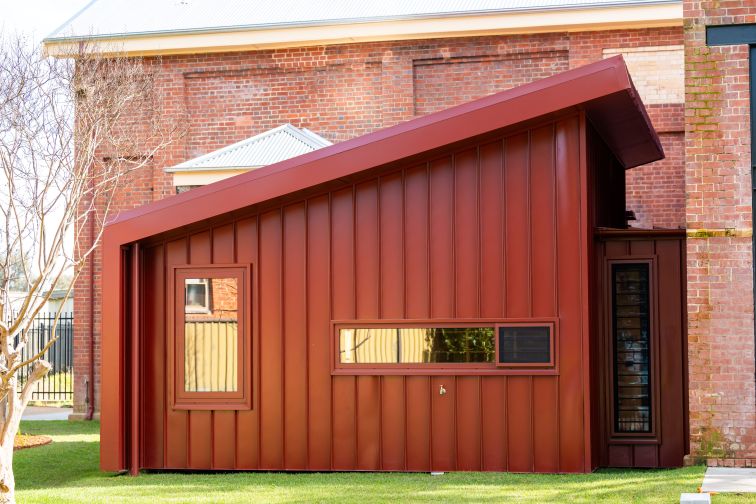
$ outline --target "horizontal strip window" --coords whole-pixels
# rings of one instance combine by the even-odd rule
[[[340,328],[339,333],[339,362],[343,364],[425,364],[436,363],[440,364],[475,363],[493,363],[495,347],[493,327],[383,327],[379,328]]]
[[[519,368],[554,368],[554,322],[525,322],[483,321],[478,325],[473,322],[441,322],[431,321],[427,324],[415,321],[404,323],[400,321],[367,321],[361,324],[357,322],[335,322],[335,366],[345,369],[368,368],[400,369],[404,368],[443,369],[493,369],[505,367]]]

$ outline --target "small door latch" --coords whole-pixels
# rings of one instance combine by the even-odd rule
[[[439,395],[445,395],[447,392],[442,383],[439,388]]]

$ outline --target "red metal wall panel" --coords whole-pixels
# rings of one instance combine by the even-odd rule
[[[529,189],[530,211],[529,211],[531,231],[530,258],[532,266],[531,290],[532,316],[554,316],[556,304],[556,236],[555,217],[554,137],[553,124],[533,130],[531,135],[530,154],[530,175],[531,183]]]
[[[407,456],[406,469],[410,471],[431,471],[431,431],[432,421],[431,402],[434,392],[431,387],[431,378],[426,376],[407,376],[405,391],[406,395],[405,406],[407,410],[406,418],[406,452]],[[408,408],[412,408],[411,413]]]
[[[405,456],[407,439],[406,438],[406,430],[405,377],[399,376],[382,376],[380,429],[381,441],[381,469],[395,471],[401,471],[406,469]],[[413,414],[415,410],[413,406],[411,410]]]
[[[455,432],[456,428],[455,419],[456,410],[455,405],[457,395],[456,384],[457,377],[451,376],[433,376],[431,380],[430,388],[431,402],[431,421],[430,425],[431,443],[431,471],[450,471],[455,470],[457,465],[456,440]],[[446,391],[445,395],[440,395],[442,386]]]
[[[282,316],[282,216],[280,210],[276,210],[260,215],[259,262],[259,292],[266,294],[259,297],[260,335],[259,345],[260,351],[260,382],[252,389],[258,391],[260,398],[260,469],[284,468],[284,393],[283,386],[284,358]]]
[[[479,173],[478,154],[477,148],[463,151],[454,155],[454,191],[453,228],[454,240],[452,249],[454,257],[454,271],[455,287],[454,292],[456,296],[454,316],[458,318],[476,318],[479,314],[479,287],[480,277],[479,258],[480,254],[479,239],[479,209],[477,204],[479,197],[478,183]]]
[[[582,222],[574,214],[580,210],[581,192],[580,171],[578,118],[561,121],[555,124],[555,151],[556,223],[557,274],[556,279],[560,338],[557,342],[560,368],[559,383],[559,466],[561,471],[578,472],[585,470],[584,432],[583,399],[586,392],[583,388],[583,371],[589,364],[583,360],[582,329],[587,320],[583,320],[581,290],[587,288],[586,273],[582,267],[581,254],[585,254],[580,241]]]
[[[584,471],[583,374],[581,291],[587,281],[581,265],[581,227],[586,225],[580,211],[581,174],[579,116],[570,116],[540,126],[490,137],[358,180],[343,181],[343,187],[210,224],[204,230],[146,249],[148,321],[145,339],[157,349],[169,340],[155,313],[172,316],[165,279],[172,265],[239,262],[254,264],[251,302],[253,408],[249,411],[176,411],[170,405],[171,376],[161,382],[168,356],[156,352],[145,365],[145,377],[160,388],[144,396],[146,442],[163,440],[165,451],[151,447],[143,453],[144,467],[215,469],[358,470],[499,470],[557,472]],[[556,340],[558,373],[530,376],[527,370],[498,370],[486,376],[332,375],[333,346],[331,320],[372,319],[559,318]]]
[[[558,392],[557,381],[551,378],[539,376],[533,378],[533,397],[537,399],[537,409],[533,413],[533,449],[534,471],[539,472],[557,472],[559,468],[558,445],[559,441],[558,436],[559,414]]]
[[[212,435],[213,411],[188,411],[188,467],[192,469],[199,469],[212,468],[212,450],[214,442]],[[205,231],[190,236],[188,250],[189,264],[204,265],[212,263],[212,252],[211,231]]]
[[[176,410],[171,407],[171,399],[166,400],[166,422],[165,426],[166,442],[165,468],[188,468],[188,419],[189,413],[185,410]],[[187,264],[188,260],[187,254],[188,238],[167,242],[166,247],[166,274],[163,278],[167,281],[168,277],[167,272],[169,267]],[[163,337],[168,349],[167,359],[173,358],[175,350],[170,347],[170,339],[165,335],[157,334],[153,335],[145,335],[146,339]],[[168,330],[172,329],[173,309],[166,303],[164,316],[168,324]],[[173,389],[175,378],[168,373],[166,383],[167,396]],[[165,288],[166,299],[170,299],[170,288]],[[145,292],[150,292],[152,285],[145,284]],[[168,365],[165,363],[161,366],[168,370]],[[151,283],[155,279],[146,279],[146,282]]]
[[[430,211],[429,196],[430,192],[429,179],[429,166],[424,164],[406,170],[405,181],[405,189],[406,193],[404,215],[405,228],[404,243],[404,254],[407,272],[412,272],[413,278],[405,283],[406,299],[404,308],[407,318],[421,319],[430,317],[430,298],[431,294],[429,289],[430,223],[429,215]]]
[[[141,346],[144,352],[143,359],[143,383],[150,385],[143,387],[143,429],[143,455],[142,464],[147,467],[163,468],[164,464],[164,453],[165,433],[164,426],[167,401],[166,372],[166,339],[162,337],[144,337]],[[145,303],[143,312],[145,332],[152,335],[165,335],[164,304],[165,300],[164,281],[164,247],[159,245],[144,250],[144,278],[152,280],[151,285],[154,295],[153,302]]]
[[[331,309],[332,319],[353,319],[356,315],[356,304],[354,252],[355,248],[354,220],[355,200],[354,188],[349,188],[332,193],[331,222],[331,280],[332,286]],[[336,469],[355,469],[357,460],[356,411],[356,376],[333,376],[332,393],[332,466]],[[329,329],[327,338],[331,338]]]
[[[259,468],[260,443],[260,410],[259,387],[253,386],[253,409],[236,411],[236,467],[240,469],[254,469]],[[236,237],[236,262],[257,264],[258,254],[258,217],[238,221],[235,225]],[[253,335],[259,334],[259,315],[255,308],[260,306],[257,300],[258,293],[254,287],[258,284],[259,269],[253,269],[252,286],[253,284],[251,314]],[[259,353],[260,343],[259,338],[254,338],[250,350],[252,357],[252,376],[253,384],[260,384],[259,363]]]
[[[505,240],[506,290],[505,316],[515,318],[528,317],[530,313],[530,280],[531,266],[529,257],[530,239],[529,174],[529,131],[506,139],[504,149],[504,164]]]
[[[307,308],[308,358],[308,398],[309,402],[308,419],[308,468],[316,470],[323,470],[331,468],[331,403],[332,395],[330,365],[330,342],[325,338],[314,336],[318,334],[330,333],[330,235],[329,202],[327,195],[308,200],[306,209],[307,219],[307,285],[305,289]]]
[[[454,262],[454,171],[451,157],[445,157],[430,163],[430,197],[429,208],[430,232],[429,236],[430,276],[429,286],[431,302],[431,309],[430,313],[432,318],[454,318],[455,287]]]
[[[509,449],[508,470],[514,472],[529,472],[533,470],[533,452],[532,426],[533,408],[532,378],[528,376],[512,376],[507,379],[507,402],[509,406],[506,417],[508,438],[507,445]]]
[[[482,427],[482,470],[489,471],[508,471],[508,460],[509,446],[507,440],[508,436],[507,407],[508,396],[507,391],[507,377],[491,376],[482,377],[482,405],[481,409]]]
[[[456,416],[457,470],[470,471],[481,471],[482,443],[481,382],[481,377],[473,376],[459,376],[456,381]]]
[[[233,469],[236,464],[236,414],[232,411],[213,411],[212,416],[212,468],[217,469]],[[212,234],[212,262],[218,264],[235,262],[235,232],[233,223],[214,228]]]
[[[283,260],[283,336],[282,349],[284,360],[284,388],[283,392],[284,404],[285,464],[287,469],[304,469],[308,466],[307,451],[301,448],[308,446],[307,425],[309,408],[307,378],[307,355],[308,351],[306,321],[306,237],[306,225],[305,204],[301,203],[285,207],[283,225]]]
[[[505,313],[504,302],[506,290],[501,287],[506,285],[504,273],[505,229],[505,210],[503,160],[503,142],[501,140],[480,145],[480,191],[479,196],[480,214],[480,245],[481,265],[480,280],[481,284],[480,313],[481,317],[501,317]]]

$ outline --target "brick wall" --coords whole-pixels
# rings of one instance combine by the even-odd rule
[[[756,22],[756,6],[744,7],[747,2],[684,0],[686,71],[685,163],[688,239],[688,281],[690,408],[691,441],[694,456],[714,464],[756,466],[756,411],[754,383],[754,339],[752,281],[752,244],[748,70],[748,48],[743,46],[705,47],[705,25]]]
[[[601,59],[607,50],[631,51],[646,48],[682,44],[682,29],[674,28],[619,31],[476,37],[434,40],[368,43],[223,54],[170,56],[150,61],[155,67],[155,81],[159,89],[162,118],[186,125],[188,134],[156,157],[151,167],[144,169],[118,203],[120,208],[134,207],[175,194],[170,178],[162,169],[288,122],[312,130],[335,143],[404,121],[413,117],[470,100]],[[660,129],[668,159],[629,173],[628,208],[636,211],[640,223],[647,226],[679,227],[684,224],[682,173],[682,104],[657,102],[648,106],[653,123]],[[84,410],[83,377],[87,376],[89,324],[88,279],[95,278],[95,341],[99,340],[99,256],[95,257],[94,278],[87,272],[75,289],[76,323],[76,413]]]

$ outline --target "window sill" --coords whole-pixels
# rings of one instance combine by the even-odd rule
[[[371,367],[367,365],[353,365],[351,366],[337,367],[331,370],[331,376],[460,376],[504,376],[508,375],[517,376],[552,376],[559,375],[559,370],[554,368],[543,369],[535,368],[511,368],[497,367],[493,365],[485,367],[464,366],[446,367],[430,367],[426,365],[419,367]]]

